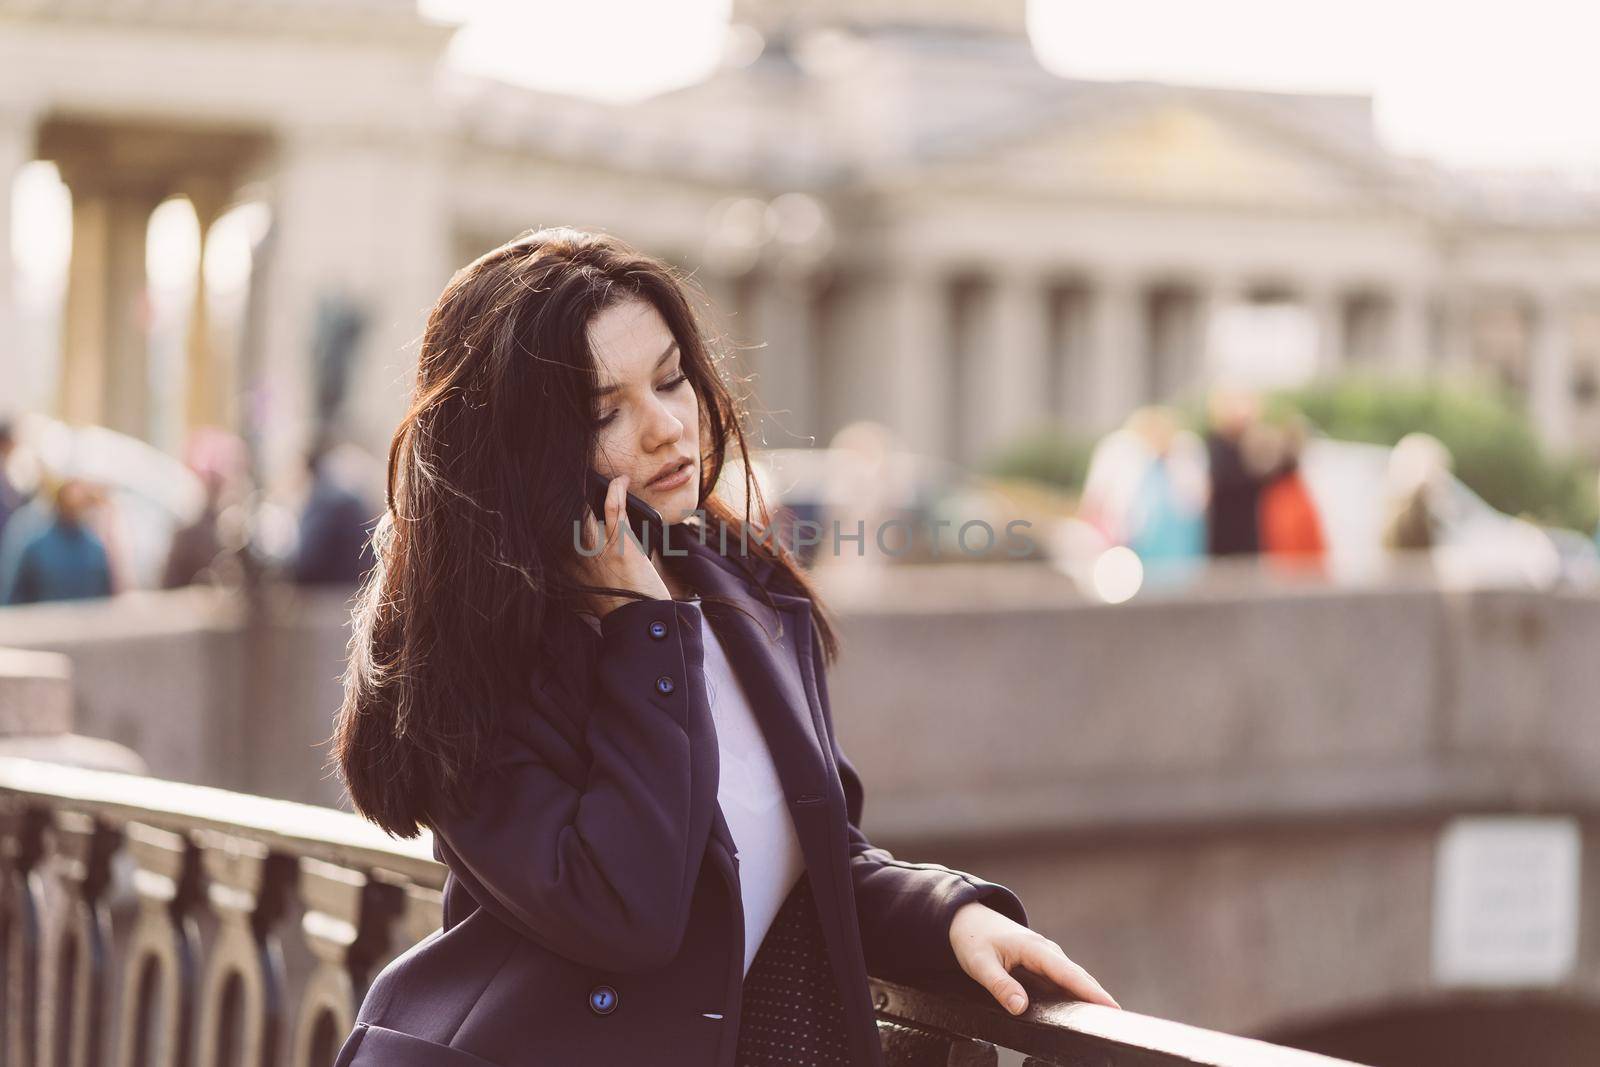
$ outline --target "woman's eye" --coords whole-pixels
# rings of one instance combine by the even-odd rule
[[[660,387],[663,391],[674,389],[689,380],[686,374],[680,373],[679,375],[662,383]],[[610,423],[615,418],[616,412],[612,411],[609,415],[595,417],[595,423],[596,427],[602,427]]]

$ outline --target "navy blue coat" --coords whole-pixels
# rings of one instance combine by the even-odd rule
[[[867,976],[939,984],[970,982],[956,960],[947,935],[955,909],[976,899],[1026,925],[1022,901],[1008,888],[938,864],[904,862],[872,844],[861,831],[863,784],[834,737],[820,642],[807,599],[772,587],[777,568],[753,556],[737,562],[696,539],[695,526],[678,525],[669,544],[695,597],[631,602],[604,616],[599,633],[570,613],[571,637],[585,652],[574,670],[535,677],[530,703],[509,713],[509,742],[476,786],[473,815],[435,819],[435,856],[448,866],[442,927],[396,958],[375,977],[334,1067],[565,1067],[637,1064],[733,1067],[740,1016],[744,935],[737,850],[717,800],[718,746],[702,672],[701,612],[723,643],[773,754],[801,846],[832,970],[845,1008],[853,1063],[883,1065]],[[701,594],[738,600],[760,623],[701,599]],[[760,601],[758,585],[770,594],[777,612]]]

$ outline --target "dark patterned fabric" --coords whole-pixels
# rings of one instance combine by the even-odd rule
[[[849,1067],[847,1031],[837,983],[828,958],[808,877],[802,874],[777,913],[744,979],[735,1067]]]

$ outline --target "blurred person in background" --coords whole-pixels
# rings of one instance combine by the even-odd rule
[[[1141,481],[1152,460],[1150,444],[1126,423],[1097,440],[1090,456],[1076,510],[1077,517],[1099,534],[1105,546],[1124,545],[1128,542],[1132,512]]]
[[[163,572],[162,587],[170,589],[213,580],[214,566],[225,551],[220,525],[224,504],[235,494],[245,466],[245,452],[242,440],[237,436],[218,429],[206,427],[194,431],[186,445],[185,457],[188,467],[200,478],[205,495],[202,510],[195,520],[174,532]]]
[[[46,529],[52,520],[53,512],[48,491],[38,484],[37,470],[33,491],[25,495],[18,493],[19,503],[10,510],[5,526],[0,529],[0,605],[10,604],[22,551],[36,534]]]
[[[1205,435],[1210,484],[1210,493],[1207,514],[1207,548],[1210,556],[1252,555],[1260,551],[1259,500],[1264,481],[1263,450],[1255,446],[1259,433],[1260,402],[1253,392],[1233,389],[1218,389],[1211,394],[1208,404],[1209,425]]]
[[[362,489],[362,468],[366,457],[356,445],[322,442],[312,448],[307,457],[308,491],[299,519],[299,539],[291,570],[293,580],[300,585],[356,585],[375,561],[371,540],[381,509],[370,503]]]
[[[1305,419],[1296,412],[1261,427],[1265,451],[1270,454],[1270,472],[1262,489],[1259,503],[1260,543],[1263,554],[1276,569],[1309,575],[1324,574],[1327,546],[1319,511],[1300,471],[1300,460],[1308,434]]]
[[[10,462],[15,450],[15,431],[10,419],[0,419],[0,538],[4,538],[4,531],[12,515],[23,506],[25,499],[22,493],[13,481],[9,470]]]
[[[137,567],[132,539],[125,514],[118,496],[110,487],[92,478],[80,477],[87,487],[89,502],[84,518],[85,527],[97,536],[107,556],[112,595],[136,587]]]
[[[1448,448],[1435,437],[1422,433],[1411,433],[1402,438],[1391,451],[1386,473],[1383,543],[1388,550],[1400,553],[1421,553],[1430,551],[1438,542],[1440,520],[1444,513],[1453,461]]]
[[[16,604],[107,597],[113,593],[112,569],[105,544],[90,525],[93,509],[105,499],[88,482],[70,476],[62,479],[52,495],[53,507],[49,523],[25,542],[17,559],[15,573],[8,584],[8,603]]]
[[[1147,407],[1135,411],[1126,424],[1127,431],[1149,451],[1143,472],[1138,475],[1128,514],[1126,544],[1138,555],[1144,567],[1146,580],[1153,584],[1174,583],[1194,574],[1206,556],[1207,463],[1205,446],[1197,435],[1180,427],[1176,413],[1165,407]]]

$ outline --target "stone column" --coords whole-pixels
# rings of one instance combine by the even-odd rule
[[[716,331],[725,333],[731,330],[731,316],[735,310],[737,298],[737,277],[716,272],[703,264],[695,271],[694,280],[704,292],[709,304],[709,308],[696,308],[706,314],[708,327]]]
[[[1191,286],[1184,292],[1182,309],[1183,335],[1176,385],[1180,392],[1187,394],[1203,393],[1209,382],[1208,357],[1211,308],[1208,293],[1198,286]]]
[[[1039,274],[1011,267],[995,273],[987,298],[986,321],[981,343],[988,349],[982,354],[984,390],[976,420],[975,454],[980,458],[1041,424],[1049,416],[1049,398],[1045,395],[1048,321],[1045,286]]]
[[[194,296],[186,342],[186,424],[189,430],[202,426],[235,427],[232,409],[233,382],[211,335],[206,278],[207,240],[211,227],[227,206],[230,195],[228,184],[213,178],[197,177],[184,183],[183,187],[195,211],[200,235]]]
[[[59,400],[60,415],[70,421],[98,423],[142,439],[149,433],[146,243],[150,215],[166,194],[158,187],[105,186],[64,166],[63,173],[73,197],[73,237],[62,335],[63,352]]]
[[[1552,290],[1543,290],[1534,294],[1529,369],[1529,412],[1544,443],[1554,449],[1565,449],[1571,445],[1573,404],[1571,385],[1573,360],[1571,310],[1567,294]]]
[[[273,231],[267,259],[258,347],[241,394],[262,434],[262,462],[270,489],[290,492],[302,479],[304,451],[316,429],[313,352],[319,315],[326,309],[352,310],[365,322],[354,349],[346,398],[337,429],[381,457],[404,410],[414,378],[417,347],[429,311],[450,276],[450,212],[446,209],[442,150],[428,140],[368,131],[360,134],[337,128],[299,128],[282,132],[272,199]]]
[[[1089,429],[1099,431],[1119,425],[1133,409],[1146,402],[1148,395],[1147,325],[1143,286],[1131,276],[1107,273],[1096,277],[1091,294],[1091,331]]]
[[[1223,365],[1225,353],[1221,351],[1218,330],[1222,312],[1244,301],[1247,295],[1247,287],[1243,279],[1229,274],[1217,274],[1206,277],[1197,283],[1194,322],[1196,334],[1196,365],[1192,371],[1197,385],[1208,387],[1216,382],[1225,369]]]
[[[797,276],[774,269],[757,278],[753,292],[755,317],[753,341],[761,346],[748,353],[755,376],[754,391],[767,447],[804,447],[826,443],[819,439],[821,428],[818,417],[818,363],[814,313],[815,279],[808,275]]]
[[[57,415],[71,422],[97,423],[103,420],[103,401],[107,376],[103,340],[106,330],[108,295],[105,287],[108,207],[104,197],[92,191],[84,181],[68,184],[71,195],[72,229],[68,276],[61,323],[61,355],[58,383]]]
[[[32,117],[0,108],[0,382],[18,383],[25,380],[20,355],[21,326],[15,300],[15,280],[11,254],[11,211],[13,183],[20,168],[34,157],[34,131]],[[13,414],[18,403],[17,392],[11,391],[9,395],[0,398],[0,417]]]
[[[1430,295],[1426,287],[1414,283],[1392,287],[1388,296],[1389,314],[1387,345],[1391,369],[1403,375],[1418,376],[1426,373],[1433,364]]]
[[[1448,287],[1441,296],[1441,320],[1442,330],[1440,360],[1449,372],[1460,374],[1471,371],[1475,366],[1473,308],[1471,294],[1463,284]]]
[[[301,460],[314,435],[314,342],[320,298],[360,301],[366,290],[349,288],[349,261],[370,254],[360,213],[352,217],[347,207],[360,201],[358,191],[334,159],[332,145],[308,135],[286,134],[280,147],[280,162],[271,199],[271,228],[255,270],[264,272],[256,292],[260,303],[250,313],[259,335],[247,339],[248,353],[241,366],[242,427],[254,441],[263,480],[273,494],[291,493],[303,476]],[[357,359],[371,341],[369,334],[357,341]]]
[[[148,229],[151,215],[168,193],[162,188],[118,190],[110,198],[107,231],[111,244],[107,254],[108,328],[104,342],[106,374],[105,421],[109,427],[142,439],[149,438],[150,399],[148,331],[149,296],[146,266]]]
[[[949,397],[950,370],[946,356],[948,309],[943,275],[926,268],[903,264],[887,283],[888,291],[883,310],[887,346],[884,357],[887,370],[884,393],[887,422],[902,446],[920,454],[948,457],[950,408]]]
[[[739,348],[750,340],[742,335],[746,325],[738,313],[741,282],[738,275],[722,272],[703,262],[695,271],[694,280],[704,292],[707,305],[695,309],[703,318],[704,329],[715,343],[710,354],[723,359],[722,373],[730,379],[743,373],[746,353]],[[731,382],[736,391],[745,387]]]
[[[1335,281],[1320,279],[1304,283],[1301,288],[1305,307],[1311,318],[1316,336],[1316,374],[1320,377],[1332,376],[1342,370],[1346,361],[1346,301],[1344,289]]]
[[[1091,407],[1088,385],[1091,380],[1089,362],[1092,352],[1091,293],[1080,284],[1058,286],[1054,298],[1053,331],[1049,339],[1048,360],[1052,363],[1050,374],[1056,382],[1056,394],[1048,400],[1065,424],[1067,431],[1075,435],[1082,433]]]

